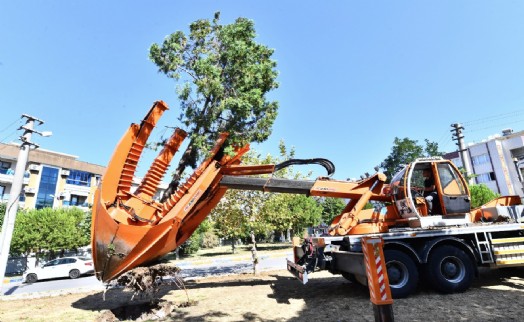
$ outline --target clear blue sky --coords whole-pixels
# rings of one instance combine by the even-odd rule
[[[178,106],[173,81],[158,73],[154,64],[147,59],[150,44],[162,42],[165,36],[178,30],[187,32],[189,23],[201,18],[212,18],[214,11],[221,11],[221,23],[230,23],[240,16],[254,20],[259,42],[275,49],[274,57],[278,63],[280,88],[270,95],[280,102],[280,110],[270,141],[255,147],[258,152],[276,154],[280,138],[296,149],[296,156],[301,158],[322,157],[331,159],[337,167],[336,178],[357,177],[380,163],[390,152],[394,137],[436,141],[444,151],[455,151],[450,131],[452,123],[464,122],[467,142],[478,141],[505,128],[524,131],[524,1],[272,1],[62,1],[43,0],[39,1],[3,1],[0,6],[0,141],[4,143],[17,140],[20,114],[26,113],[43,119],[46,123],[37,129],[54,131],[51,138],[33,138],[43,148],[79,156],[80,160],[103,165],[107,164],[115,145],[131,122],[139,122],[154,100],[167,101],[171,109],[165,116],[158,130],[165,131],[164,124],[177,125]]]

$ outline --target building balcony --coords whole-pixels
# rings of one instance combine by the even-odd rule
[[[87,186],[74,185],[70,184],[66,184],[64,187],[64,192],[69,194],[83,196],[88,196],[90,192],[91,188]]]
[[[12,174],[6,174],[0,173],[0,183],[4,183],[11,184],[13,183],[14,175]],[[27,185],[29,182],[29,177],[24,177],[23,182],[23,184]]]

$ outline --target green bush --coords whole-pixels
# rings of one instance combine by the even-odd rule
[[[179,248],[179,253],[181,256],[185,256],[190,255],[195,253],[200,249],[200,245],[202,242],[202,238],[203,234],[199,233],[197,229],[194,234],[183,243]]]
[[[212,230],[208,230],[202,234],[202,238],[201,247],[204,248],[212,248],[216,247],[220,245],[220,240],[216,233]]]
[[[473,209],[479,207],[488,202],[500,196],[500,195],[494,192],[485,185],[483,184],[480,184],[476,185],[470,185],[471,201],[471,208]]]
[[[0,203],[0,227],[2,227],[3,223],[4,215],[5,217],[6,207],[6,203]]]

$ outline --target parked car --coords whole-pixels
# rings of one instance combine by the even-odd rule
[[[80,277],[81,275],[94,273],[93,260],[83,257],[64,257],[56,259],[50,261],[41,266],[26,270],[23,275],[23,282],[28,283],[33,283],[39,280],[66,277],[73,279]]]

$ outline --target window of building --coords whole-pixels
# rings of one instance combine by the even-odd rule
[[[69,206],[87,206],[87,198],[86,196],[72,195],[71,194],[70,200],[68,203]]]
[[[494,172],[491,172],[487,173],[479,174],[476,178],[477,183],[486,183],[491,181],[495,181],[496,179]]]
[[[479,165],[483,164],[488,163],[490,162],[490,158],[488,154],[483,154],[476,156],[472,156],[472,161],[473,165]]]
[[[67,179],[66,178],[66,183],[69,184],[81,186],[90,186],[90,185],[92,174],[90,173],[78,170],[70,170],[70,173]]]
[[[8,174],[9,171],[11,167],[11,163],[9,162],[0,161],[0,173],[3,174]]]
[[[3,201],[4,199],[5,186],[0,185],[0,201]],[[0,214],[0,215],[4,215],[2,214]]]
[[[35,208],[40,209],[47,207],[53,207],[54,200],[59,170],[56,168],[52,168],[44,166],[42,170],[41,178],[39,186]]]

